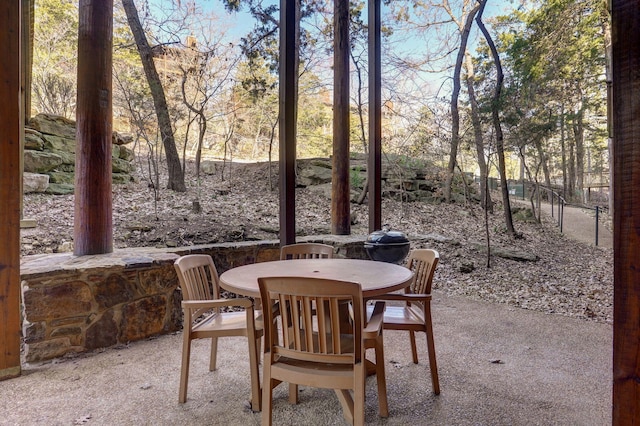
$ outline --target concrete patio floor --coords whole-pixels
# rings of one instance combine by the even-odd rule
[[[434,302],[434,330],[442,393],[438,396],[432,395],[424,335],[419,335],[420,364],[413,365],[406,332],[385,332],[385,349],[390,415],[386,420],[378,417],[375,378],[367,379],[366,424],[401,425],[610,425],[612,381],[612,326],[445,295],[436,292]],[[184,405],[177,402],[181,349],[181,332],[106,350],[38,365],[25,366],[21,377],[0,383],[0,424],[23,425],[255,425],[260,424],[260,414],[248,410],[249,388],[248,359],[245,340],[238,338],[221,339],[219,350],[218,371],[208,372],[209,343],[204,341],[194,342],[188,399]],[[299,405],[289,405],[285,385],[275,391],[273,420],[275,425],[345,425],[339,403],[333,391],[302,388]]]

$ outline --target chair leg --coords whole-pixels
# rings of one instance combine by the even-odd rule
[[[191,341],[188,332],[184,331],[183,332],[184,336],[183,343],[181,373],[179,389],[179,403],[185,403],[186,401],[188,382],[190,355]]]
[[[437,367],[435,348],[433,332],[430,309],[428,307],[425,312],[426,326],[426,333],[428,352],[432,382],[434,394],[439,395],[440,391],[439,381]]]
[[[354,391],[354,398],[349,389],[333,389],[341,405],[343,412],[343,416],[348,424],[354,424],[354,406],[355,388]]]
[[[363,362],[355,367],[354,376],[355,385],[354,391],[353,422],[354,426],[364,426],[365,397],[365,388],[366,370]],[[376,358],[376,364],[378,361]]]
[[[383,337],[382,334],[376,338],[375,348],[376,368],[376,376],[378,389],[379,409],[379,415],[386,418],[389,415],[388,404],[385,371],[385,365],[383,343]]]
[[[272,409],[273,387],[270,368],[271,364],[266,358],[264,362],[265,367],[263,373],[262,400],[262,415],[261,424],[264,426],[272,426]]]
[[[413,363],[416,364],[418,363],[417,346],[416,348],[415,332],[413,331],[409,331],[410,340],[411,348]]]
[[[259,356],[257,348],[259,344],[260,338],[253,338],[252,336],[248,336],[249,350],[250,375],[251,385],[251,408],[253,412],[261,411],[261,395],[259,371]]]
[[[298,385],[296,384],[290,383],[289,386],[289,403],[294,405],[298,404],[299,400],[298,396]]]
[[[211,351],[210,362],[209,371],[214,371],[216,368],[217,360],[217,356],[218,338],[214,336],[211,340]]]

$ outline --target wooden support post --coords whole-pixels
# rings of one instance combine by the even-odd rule
[[[0,380],[18,376],[21,372],[20,359],[20,207],[21,203],[20,144],[22,118],[21,113],[20,41],[20,0],[4,0],[0,6],[0,55],[3,59],[0,63],[0,143],[0,239],[0,313]]]
[[[636,43],[640,35],[640,9],[636,1],[612,0],[613,93],[613,123],[614,253],[614,304],[613,369],[613,425],[640,425],[640,191],[640,86],[640,44]]]
[[[369,12],[368,20],[369,85],[369,148],[368,171],[368,183],[369,233],[380,230],[382,226],[381,206],[382,202],[381,191],[381,64],[381,9],[380,0],[369,0],[368,7]]]
[[[334,0],[334,79],[333,146],[332,179],[332,233],[338,235],[350,235],[350,169],[349,165],[350,147],[349,135],[350,131],[349,63],[350,59],[349,26],[349,0]]]
[[[296,40],[295,36],[296,16],[295,0],[280,0],[280,64],[279,87],[279,174],[280,196],[280,244],[285,245],[295,243],[295,182],[296,138],[296,121],[297,97],[295,92],[297,85],[293,83],[297,79],[296,58]]]
[[[31,109],[32,70],[33,54],[33,41],[34,19],[34,8],[35,0],[21,0],[21,44],[21,58],[23,94],[23,112],[25,123],[30,119]]]
[[[80,0],[79,7],[78,71],[77,85],[78,91],[76,110],[77,124],[77,135],[75,183],[74,255],[82,255],[108,253],[113,251],[112,204],[112,73],[113,0]]]
[[[24,121],[21,124],[21,143],[20,166],[20,174],[22,177],[24,170],[24,124],[30,119],[31,107],[32,71],[33,47],[34,6],[35,0],[21,0],[21,96],[22,116]],[[24,218],[23,211],[23,198],[21,195],[20,213],[20,228],[34,228],[37,224],[35,219],[29,218]],[[21,194],[23,193],[21,186]]]

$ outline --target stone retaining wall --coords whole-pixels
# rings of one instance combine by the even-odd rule
[[[76,122],[63,117],[49,114],[38,114],[30,119],[25,128],[23,192],[46,192],[52,194],[72,194],[74,190],[74,182],[76,139]],[[129,135],[122,135],[114,132],[112,136],[112,179],[114,184],[122,184],[132,180],[134,151],[125,145],[133,143],[133,138]]]
[[[69,253],[24,256],[21,263],[23,311],[23,330],[26,362],[35,362],[63,356],[69,353],[77,353],[142,339],[152,336],[176,331],[182,328],[181,296],[173,263],[180,255],[202,253],[211,255],[220,273],[239,265],[279,259],[279,240],[218,244],[165,249],[139,248],[117,250],[110,254],[77,257]],[[337,257],[367,258],[363,245],[366,237],[343,236],[301,237],[298,242],[320,242],[333,245],[337,250]]]
[[[445,201],[442,187],[444,183],[442,177],[433,166],[403,156],[391,155],[385,155],[382,160],[381,167],[381,180],[382,196],[408,202],[416,202],[439,203]],[[327,199],[331,199],[332,162],[331,158],[313,158],[311,159],[298,159],[296,163],[297,167],[296,184],[301,187],[306,187],[313,191],[323,194]],[[356,201],[360,196],[367,178],[368,157],[364,154],[350,153],[350,172],[351,200]],[[452,192],[452,199],[457,202],[465,202],[468,196],[479,201],[478,184],[474,184],[473,175],[467,177],[467,188],[457,176],[453,183]]]

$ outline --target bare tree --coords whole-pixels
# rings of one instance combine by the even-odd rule
[[[478,163],[480,171],[480,181],[481,203],[483,209],[493,212],[493,208],[491,200],[490,193],[487,189],[488,185],[488,170],[487,163],[485,159],[485,153],[482,128],[478,103],[475,95],[474,82],[475,75],[474,70],[474,66],[470,55],[466,53],[466,64],[467,76],[466,80],[469,99],[471,107],[471,114],[474,131],[474,136]]]
[[[447,201],[451,201],[451,195],[452,183],[456,165],[457,154],[460,136],[459,137],[460,121],[458,105],[458,100],[461,87],[461,71],[471,27],[475,16],[479,8],[479,5],[475,5],[468,14],[463,25],[459,24],[461,37],[454,71],[453,82],[453,89],[451,97],[451,111],[452,121],[451,144],[446,178],[444,188],[444,196]],[[450,13],[453,19],[453,12]]]
[[[220,106],[225,104],[227,98],[233,98],[233,94],[230,86],[232,77],[237,70],[237,65],[240,60],[240,55],[236,54],[233,44],[223,42],[226,34],[221,29],[218,20],[213,17],[194,21],[196,11],[187,6],[184,15],[184,25],[200,36],[187,36],[187,45],[182,49],[173,49],[174,59],[182,74],[180,89],[183,103],[191,113],[195,114],[198,126],[198,137],[195,156],[196,177],[199,178],[202,153],[209,124],[214,117],[236,112],[234,107],[231,111],[220,111]],[[211,126],[216,127],[214,122]]]
[[[492,119],[496,136],[496,148],[498,157],[500,178],[504,212],[507,231],[512,237],[516,237],[511,210],[506,175],[506,169],[504,153],[504,139],[499,114],[502,87],[504,76],[499,55],[494,43],[482,20],[482,16],[487,0],[483,0],[481,4],[480,8],[476,21],[490,49],[496,68],[496,83],[491,106],[492,112]]]
[[[153,53],[142,27],[136,7],[133,0],[122,0],[122,4],[125,11],[130,28],[133,34],[153,99],[162,141],[165,151],[168,169],[168,189],[174,190],[178,192],[185,192],[186,190],[184,175],[176,145],[170,116],[164,91],[160,78],[157,72],[153,58]]]

